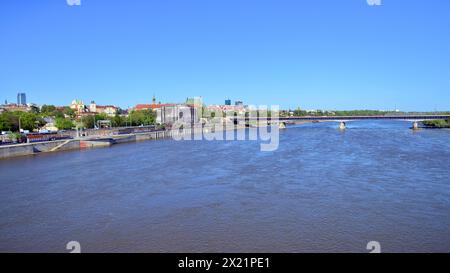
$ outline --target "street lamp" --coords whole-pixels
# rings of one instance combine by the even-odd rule
[[[131,117],[130,113],[130,109],[129,105],[127,106],[128,110],[128,114],[130,125],[128,126],[132,127]]]

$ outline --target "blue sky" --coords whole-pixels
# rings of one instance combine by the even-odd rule
[[[25,91],[30,102],[66,105],[73,99],[94,100],[99,104],[114,104],[124,107],[150,102],[153,94],[162,102],[182,102],[189,96],[202,96],[207,104],[223,103],[224,99],[241,100],[248,104],[278,104],[284,108],[359,109],[450,110],[450,0],[382,0],[382,6],[369,6],[365,0],[97,0],[81,0],[81,6],[68,6],[65,0],[5,0],[0,2],[0,100],[14,101],[17,91]]]

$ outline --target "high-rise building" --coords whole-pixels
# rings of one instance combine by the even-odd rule
[[[243,102],[241,101],[235,101],[235,106],[243,106]]]
[[[26,105],[26,94],[24,93],[18,93],[17,96],[17,104],[20,105]]]
[[[225,105],[230,106],[231,104],[231,100],[230,99],[226,99],[225,101]]]

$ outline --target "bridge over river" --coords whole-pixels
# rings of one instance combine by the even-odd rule
[[[300,116],[284,117],[280,117],[279,120],[303,120],[307,121],[308,120],[312,121],[316,120],[318,121],[322,120],[335,121],[361,120],[399,120],[418,121],[429,120],[450,119],[450,115],[377,115],[375,116]]]
[[[415,114],[411,115],[386,115],[364,116],[300,116],[280,117],[277,119],[273,119],[281,123],[294,123],[297,121],[333,121],[340,122],[340,128],[345,130],[345,122],[353,120],[402,120],[411,121],[413,124],[413,129],[418,129],[418,122],[426,120],[450,120],[450,115],[432,115]],[[249,117],[245,120],[258,120],[264,118],[253,117]],[[266,120],[272,120],[270,117]]]

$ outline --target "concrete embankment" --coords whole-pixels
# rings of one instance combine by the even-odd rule
[[[73,139],[52,141],[10,145],[0,146],[0,159],[10,158],[11,157],[31,155],[42,153],[51,152],[73,150],[88,149],[93,148],[108,147],[113,145],[122,143],[161,139],[174,137],[182,138],[191,135],[196,135],[205,133],[201,127],[193,129],[189,128],[176,130],[158,131],[147,132],[119,135],[100,136],[94,137],[94,136],[77,139]],[[230,128],[224,128],[220,129],[216,128],[216,131],[223,131],[240,129],[244,129],[247,127],[240,125]]]
[[[80,149],[80,141],[71,139],[72,140],[62,140],[52,141],[33,143],[20,144],[0,146],[0,159],[5,158],[20,156],[30,155],[37,154],[43,152],[49,152],[71,150]]]
[[[94,137],[86,138],[51,141],[31,143],[19,144],[0,146],[0,159],[37,154],[41,153],[72,150],[88,149],[93,148],[108,147],[115,144],[148,140],[167,138],[177,134],[187,134],[187,130],[185,131],[178,132],[170,131],[159,131],[122,135],[115,135],[100,137]]]
[[[30,155],[34,153],[34,150],[33,145],[27,144],[18,144],[16,145],[1,146],[0,149],[0,158],[5,158],[19,156]]]

